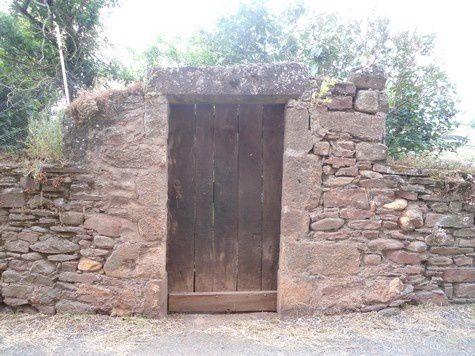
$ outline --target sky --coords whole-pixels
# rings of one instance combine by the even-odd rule
[[[305,0],[308,6],[320,12],[336,12],[345,17],[360,19],[370,16],[385,16],[391,18],[395,30],[416,29],[424,33],[432,32],[437,34],[437,45],[436,60],[448,73],[452,81],[456,84],[460,99],[459,107],[461,112],[458,116],[459,121],[466,122],[475,117],[475,46],[472,41],[475,31],[473,16],[475,12],[475,1],[471,0],[345,0]],[[120,6],[108,12],[104,17],[104,27],[113,46],[115,55],[126,60],[130,49],[140,50],[146,48],[159,34],[164,34],[168,37],[187,37],[200,28],[211,27],[219,16],[235,10],[240,0],[120,0]],[[269,0],[269,5],[277,10],[285,8],[293,0]],[[0,0],[0,11],[6,4],[12,0]]]
[[[342,0],[334,1],[306,0],[307,6],[321,12],[336,12],[343,16],[356,19],[371,16],[385,16],[391,18],[395,30],[414,29],[437,34],[437,46],[436,59],[442,67],[446,69],[450,77],[457,87],[460,99],[459,107],[461,112],[457,119],[462,122],[466,122],[475,117],[475,46],[472,41],[475,31],[473,16],[475,12],[475,2],[468,0],[398,0],[394,1],[380,0]],[[200,28],[211,27],[219,16],[235,10],[240,0],[202,0],[198,1],[170,0],[121,0],[121,5],[110,13],[104,21],[108,36],[118,53],[125,53],[126,48],[143,49],[160,34],[171,36],[188,36]],[[268,5],[277,10],[285,8],[291,0],[270,0]]]

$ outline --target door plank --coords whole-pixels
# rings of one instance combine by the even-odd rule
[[[238,152],[237,131],[238,127],[237,114],[237,105],[216,104],[215,109],[215,116],[214,179],[214,220],[215,242],[215,258],[214,291],[236,291],[237,279],[237,229],[238,203],[237,199],[238,181]]]
[[[280,231],[281,207],[283,141],[284,127],[284,105],[265,105],[263,111],[263,226],[262,249],[262,290],[277,290],[277,277]]]
[[[169,220],[168,245],[168,261],[169,289],[174,292],[181,291],[193,291],[194,279],[194,268],[193,264],[194,248],[195,195],[193,171],[189,167],[194,167],[193,140],[194,140],[195,124],[194,105],[171,105],[170,110],[171,129],[169,143],[170,164],[169,169]]]
[[[170,293],[168,304],[170,312],[188,313],[220,313],[243,312],[269,312],[276,311],[277,295],[277,291],[257,291],[237,292],[213,292],[191,293]]]
[[[240,105],[239,112],[239,183],[238,254],[238,291],[261,290],[261,265],[262,243],[262,109],[262,105],[247,105]]]
[[[215,266],[213,219],[213,200],[214,146],[213,142],[214,132],[214,110],[212,104],[196,104],[195,154],[196,158],[195,171],[196,218],[195,223],[195,291],[213,291],[214,270]]]

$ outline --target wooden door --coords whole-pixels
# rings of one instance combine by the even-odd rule
[[[277,268],[279,248],[284,114],[284,105],[234,104],[177,104],[170,107],[169,157],[169,221],[167,263],[169,286],[169,312],[221,312],[276,311]]]

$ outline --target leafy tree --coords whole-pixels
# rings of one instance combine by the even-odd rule
[[[391,28],[390,20],[382,18],[364,20],[345,20],[334,14],[322,14],[311,12],[300,3],[294,4],[281,13],[274,13],[262,2],[242,3],[237,12],[220,18],[212,30],[200,31],[183,46],[162,42],[162,50],[153,54],[154,61],[147,62],[149,67],[165,62],[180,65],[212,65],[265,62],[298,61],[308,64],[313,74],[330,76],[342,80],[346,79],[353,68],[380,65],[388,72],[388,88],[390,111],[387,118],[387,143],[391,155],[398,156],[412,152],[437,152],[456,149],[461,143],[448,143],[441,137],[457,125],[454,119],[456,112],[456,95],[454,87],[441,67],[437,65],[434,55],[435,36],[411,31],[394,32]],[[173,56],[168,56],[172,47]]]
[[[70,98],[74,98],[80,90],[92,87],[98,77],[120,78],[123,73],[118,65],[100,55],[100,48],[106,44],[101,34],[100,11],[117,5],[115,0],[13,0],[9,12],[0,14],[0,146],[8,147],[21,145],[27,132],[28,120],[36,116],[41,111],[48,108],[60,98],[63,86],[55,28],[57,24],[61,33]]]

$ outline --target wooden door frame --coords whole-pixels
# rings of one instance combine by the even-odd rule
[[[282,187],[286,186],[285,181],[295,179],[295,174],[291,172],[286,174],[295,151],[296,134],[294,129],[296,118],[303,131],[309,129],[309,121],[307,108],[298,118],[287,109],[294,104],[294,99],[301,99],[304,93],[309,93],[314,84],[311,80],[306,66],[296,63],[281,63],[279,64],[242,65],[227,67],[193,67],[171,68],[156,68],[149,73],[148,86],[151,91],[149,96],[163,95],[167,104],[192,103],[236,103],[285,104],[284,117],[284,125],[283,170]],[[286,281],[287,268],[283,264],[283,248],[287,246],[292,238],[283,234],[287,221],[293,213],[291,198],[284,196],[282,190],[281,211],[281,227],[277,277],[277,313],[281,312],[281,300],[288,297],[281,294],[284,288],[287,292],[290,287]],[[165,285],[159,294],[166,299],[157,302],[167,305],[168,291],[168,284],[165,280]],[[149,115],[144,117],[144,124],[148,125],[151,116],[155,116],[153,110],[149,110]],[[168,233],[164,244],[168,254]],[[167,132],[169,127],[158,128]],[[308,152],[299,151],[299,154],[308,154]]]

